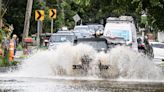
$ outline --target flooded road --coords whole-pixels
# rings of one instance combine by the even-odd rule
[[[0,85],[0,92],[164,92],[164,82],[151,81],[139,80],[132,81],[128,80],[110,80],[98,79],[90,78],[92,79],[86,78],[88,79],[82,78],[54,78],[24,78],[2,78],[1,76]]]
[[[5,73],[0,74],[0,92],[164,92],[164,82],[162,70],[154,64],[151,60],[139,53],[132,51],[127,48],[123,47],[118,47],[115,49],[110,50],[110,52],[106,53],[97,53],[92,47],[84,45],[80,45],[74,46],[66,44],[57,48],[56,50],[52,51],[47,50],[43,51],[39,51],[28,58],[24,60],[20,66],[18,66],[18,70],[12,71]],[[89,64],[85,71],[79,69],[75,70],[73,69],[72,65],[81,64],[83,56],[86,56],[89,61]],[[100,62],[105,65],[110,65],[109,69],[105,70],[101,70],[97,67]]]

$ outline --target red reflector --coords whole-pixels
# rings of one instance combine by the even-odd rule
[[[25,42],[32,43],[33,41],[33,39],[31,38],[24,38],[23,42],[24,41]]]

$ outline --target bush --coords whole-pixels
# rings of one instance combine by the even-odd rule
[[[18,44],[17,49],[19,51],[23,50],[22,44]]]

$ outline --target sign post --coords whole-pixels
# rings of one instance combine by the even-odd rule
[[[53,26],[54,22],[53,19],[56,19],[56,9],[49,9],[49,17],[51,20],[51,34],[53,34]]]
[[[51,34],[53,34],[53,26],[54,22],[53,24],[53,19],[51,19]]]
[[[35,13],[35,19],[37,22],[37,45],[39,48],[40,44],[40,33],[39,35],[40,31],[39,33],[40,29],[41,31],[40,26],[41,23],[44,19],[44,10],[36,10]]]
[[[39,47],[40,43],[40,36],[39,35],[40,31],[39,33],[40,27],[40,21],[38,19],[37,24],[37,40],[36,38],[37,42],[37,47]]]

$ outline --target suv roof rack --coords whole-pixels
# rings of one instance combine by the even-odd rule
[[[116,22],[116,23],[119,22],[117,23],[122,22],[129,22],[133,23],[134,21],[132,16],[121,16],[119,17],[108,17],[106,21],[108,22],[106,23],[110,23],[111,21],[111,23]]]

